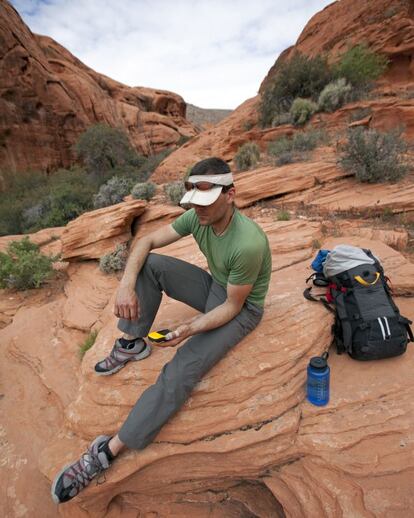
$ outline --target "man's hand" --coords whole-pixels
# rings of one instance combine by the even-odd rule
[[[120,286],[118,289],[115,300],[114,308],[114,312],[115,316],[128,320],[136,320],[139,316],[140,312],[138,299],[134,289],[128,287]]]
[[[167,346],[170,347],[175,347],[191,335],[190,326],[189,324],[181,324],[176,330],[172,331],[166,335],[167,340],[161,344],[165,347]]]

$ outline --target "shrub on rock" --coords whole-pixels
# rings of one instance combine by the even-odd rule
[[[309,98],[316,101],[321,91],[333,78],[326,59],[320,56],[314,57],[309,57],[296,51],[289,61],[282,62],[278,67],[274,80],[265,91],[262,96],[262,100],[259,108],[260,114],[260,123],[263,127],[270,126],[276,115],[283,113],[288,113],[295,98]]]
[[[100,258],[99,265],[101,271],[108,274],[113,273],[124,270],[127,260],[128,254],[127,247],[124,243],[116,246],[115,251],[105,255]]]
[[[401,179],[408,172],[408,167],[404,160],[404,154],[407,150],[407,146],[404,140],[400,137],[400,132],[394,131],[384,133],[374,130],[365,130],[362,128],[356,128],[348,131],[348,141],[344,148],[344,153],[340,160],[341,166],[346,170],[354,174],[357,179],[362,182],[375,183],[390,181],[391,182]]]
[[[318,107],[316,103],[308,99],[296,98],[293,103],[290,109],[290,113],[293,124],[297,126],[304,125],[311,117],[317,110]]]
[[[388,65],[388,59],[384,56],[378,54],[370,50],[366,44],[359,44],[345,51],[333,68],[334,76],[338,78],[345,78],[348,83],[355,87],[367,87],[373,81],[379,78],[385,71]]]
[[[184,195],[186,191],[184,185],[182,181],[176,181],[167,184],[164,186],[164,190],[167,196],[174,206],[175,205],[179,205],[179,203],[181,199]]]
[[[145,182],[147,183],[138,183],[132,188],[131,193],[132,197],[136,199],[150,200],[154,195],[156,191],[156,186],[154,183],[150,182]]]
[[[0,288],[6,288],[20,290],[38,288],[48,279],[54,275],[54,271],[52,265],[58,258],[42,254],[38,245],[30,241],[27,236],[20,241],[14,241],[8,244],[6,253],[0,252]]]
[[[239,147],[234,159],[236,166],[239,171],[243,171],[247,170],[256,165],[260,158],[260,150],[257,144],[253,142],[248,142]]]
[[[93,204],[94,208],[100,208],[116,204],[122,202],[124,197],[130,193],[131,187],[131,179],[123,177],[114,176],[101,186],[97,194],[93,198]]]
[[[351,85],[347,84],[345,77],[337,80],[330,83],[324,88],[319,97],[318,106],[320,111],[329,112],[333,112],[338,109],[344,104],[348,101],[352,89]]]

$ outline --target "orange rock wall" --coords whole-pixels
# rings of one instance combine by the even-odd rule
[[[145,154],[157,152],[176,143],[182,135],[191,136],[196,133],[194,127],[185,119],[186,107],[184,100],[178,95],[170,92],[139,87],[129,87],[95,72],[50,38],[33,34],[8,2],[3,0],[0,4],[0,169],[21,170],[45,169],[50,170],[73,163],[74,157],[73,146],[81,133],[91,125],[100,123],[123,128],[138,151]]]

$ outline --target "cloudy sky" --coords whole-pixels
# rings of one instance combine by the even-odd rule
[[[69,50],[82,61],[95,70],[130,86],[145,86],[173,91],[183,96],[185,101],[206,108],[235,108],[245,100],[255,95],[261,82],[281,51],[294,44],[308,20],[333,0],[190,0],[69,0],[10,0],[13,5],[33,32],[50,36]]]

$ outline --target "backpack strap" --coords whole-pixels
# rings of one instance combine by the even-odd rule
[[[344,299],[344,292],[338,291],[334,298],[337,312],[342,326],[343,344],[343,349],[348,352],[352,350],[352,327],[346,309]]]
[[[325,307],[327,309],[334,314],[335,314],[335,309],[330,306],[328,302],[324,297],[323,295],[319,296],[319,298],[315,298],[311,293],[312,287],[305,289],[303,293],[304,296],[307,300],[317,302],[321,302]]]

